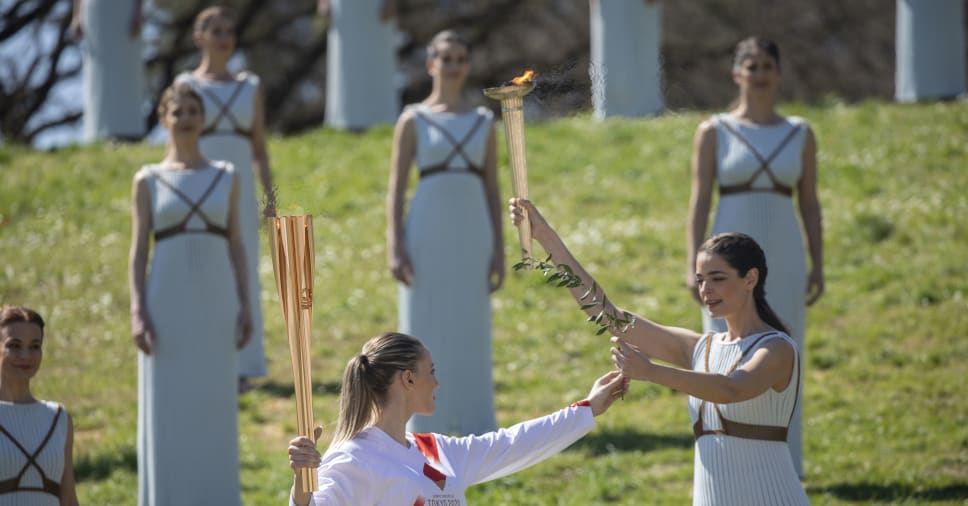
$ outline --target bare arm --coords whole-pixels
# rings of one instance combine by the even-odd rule
[[[817,146],[815,137],[812,130],[807,128],[802,157],[802,172],[797,191],[799,208],[808,245],[808,249],[811,260],[811,269],[808,279],[808,295],[807,304],[811,305],[820,297],[824,290],[823,256],[822,218],[817,189]]]
[[[390,166],[390,173],[387,198],[387,250],[389,267],[395,278],[406,285],[412,284],[413,280],[412,266],[406,252],[403,224],[403,212],[408,183],[410,169],[415,155],[416,137],[413,122],[413,115],[409,112],[404,112],[400,117],[395,127]]]
[[[692,351],[701,336],[697,333],[687,329],[666,326],[655,323],[639,315],[629,312],[635,320],[635,325],[625,330],[613,328],[611,330],[652,356],[680,367],[690,367]],[[569,250],[560,237],[550,226],[537,209],[529,201],[511,198],[512,219],[517,223],[522,219],[522,208],[526,206],[532,225],[532,234],[550,256],[554,264],[567,264],[581,280],[581,285],[569,289],[571,294],[579,305],[587,305],[590,299],[586,297],[586,292],[592,287],[598,287],[597,297],[600,302],[606,300],[606,291],[584,268]],[[621,315],[626,311],[614,305],[609,301],[604,309],[613,314]],[[601,305],[584,309],[588,315],[597,315],[602,309]]]
[[[73,421],[69,414],[65,411],[67,426],[67,430],[65,446],[64,467],[62,478],[60,482],[61,489],[60,502],[61,506],[78,506],[79,502],[77,497],[75,480],[73,470],[73,444],[74,432]]]
[[[147,183],[140,173],[134,177],[132,185],[132,238],[129,253],[129,277],[130,311],[132,330],[132,335],[136,344],[144,353],[149,354],[155,345],[152,325],[148,316],[145,291],[146,281],[146,271],[149,248],[149,235],[152,228],[150,195]]]
[[[699,300],[695,274],[695,262],[698,249],[705,237],[710,212],[712,191],[716,175],[716,136],[715,127],[712,121],[708,120],[700,124],[695,135],[691,163],[692,180],[687,223],[687,257],[685,283],[695,299]]]
[[[260,84],[255,96],[251,141],[252,153],[254,168],[262,186],[266,201],[263,211],[264,216],[269,217],[276,215],[276,197],[270,167],[265,131],[265,119],[264,96],[263,88]]]
[[[501,214],[501,202],[498,179],[495,130],[492,123],[488,133],[484,171],[485,175],[484,179],[486,195],[493,229],[494,245],[490,273],[490,286],[492,292],[500,288],[503,283],[505,272],[505,264],[503,234]]]
[[[240,307],[240,311],[238,324],[240,333],[237,343],[237,348],[241,349],[247,344],[251,336],[252,330],[250,303],[259,303],[259,301],[249,301],[246,261],[244,245],[241,236],[241,229],[239,215],[239,202],[240,194],[238,174],[232,172],[232,184],[228,225],[229,233],[229,254],[235,278],[237,291]]]
[[[616,345],[612,350],[613,360],[626,377],[651,382],[669,387],[697,398],[716,403],[732,403],[751,399],[772,388],[778,391],[785,389],[791,378],[794,359],[794,350],[790,344],[780,339],[773,339],[765,343],[755,351],[750,359],[728,375],[695,371],[670,367],[652,362],[644,350],[634,348],[622,339],[612,338]]]

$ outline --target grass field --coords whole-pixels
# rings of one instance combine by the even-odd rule
[[[825,221],[827,293],[807,314],[805,420],[806,489],[815,504],[968,504],[968,401],[963,389],[968,373],[968,103],[906,106],[878,103],[783,106],[783,112],[809,118],[820,144],[820,195]],[[131,176],[140,165],[161,159],[162,147],[97,145],[43,153],[3,146],[0,155],[0,303],[24,303],[38,309],[49,322],[45,363],[35,382],[35,394],[66,403],[76,420],[75,467],[83,505],[136,504],[136,350],[129,335],[126,277]],[[699,328],[699,310],[682,286],[689,153],[693,130],[704,114],[670,114],[654,120],[595,122],[586,115],[527,127],[531,196],[617,302],[660,322]],[[283,211],[303,210],[316,216],[316,294],[313,352],[315,416],[331,435],[342,365],[370,335],[396,327],[396,287],[385,265],[384,204],[391,130],[383,127],[361,135],[320,130],[296,137],[271,139],[270,148]],[[660,386],[636,383],[627,397],[599,420],[599,428],[564,453],[530,470],[471,489],[472,505],[688,504],[693,462],[691,430],[683,396]],[[494,368],[499,422],[504,425],[548,412],[583,397],[592,379],[610,367],[607,338],[596,335],[564,290],[546,286],[537,273],[509,273],[505,287],[494,296]],[[243,495],[246,505],[285,504],[291,478],[284,447],[296,428],[288,352],[269,258],[264,247],[261,268],[270,375],[239,401]],[[509,177],[502,167],[502,195],[509,195]],[[516,245],[516,234],[506,225],[506,244]]]

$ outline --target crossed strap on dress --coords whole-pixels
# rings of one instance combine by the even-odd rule
[[[789,197],[793,196],[793,188],[778,181],[770,168],[770,164],[773,160],[786,146],[800,129],[800,125],[794,125],[786,136],[774,150],[765,159],[756,148],[738,131],[726,121],[718,121],[725,128],[747,147],[758,161],[760,165],[747,182],[728,186],[720,185],[719,190],[720,195],[726,195],[745,192],[773,192]],[[766,172],[773,186],[769,188],[753,188],[753,183],[761,172]]]
[[[232,112],[230,108],[239,94],[246,84],[246,80],[240,80],[227,101],[223,103],[219,97],[205,88],[200,88],[202,92],[209,98],[219,107],[219,111],[212,122],[202,130],[201,136],[216,135],[236,135],[247,138],[251,138],[252,132],[241,127]],[[226,118],[232,125],[232,130],[218,130],[217,127],[222,118]]]
[[[789,425],[793,418],[799,395],[799,354],[796,354],[796,366],[797,376],[794,403],[789,420],[786,426],[757,425],[733,421],[723,417],[718,405],[714,403],[712,404],[723,429],[711,430],[704,430],[703,425],[703,409],[706,401],[702,399],[698,411],[698,418],[693,427],[694,436],[697,440],[703,435],[719,434],[748,439],[786,442]],[[766,338],[779,334],[775,332],[770,332],[759,337],[746,349],[732,366],[725,374],[727,376],[735,370],[749,351],[756,349],[757,344]],[[713,335],[711,332],[707,337],[705,351],[705,372],[710,372],[709,359]]]
[[[39,446],[31,455],[18,440],[0,424],[0,432],[10,440],[23,454],[27,458],[27,462],[15,477],[0,482],[0,495],[8,493],[23,492],[28,491],[49,493],[59,498],[61,494],[61,484],[47,477],[42,467],[37,463],[36,459],[44,449],[52,436],[61,415],[62,407],[58,406],[54,419],[45,437]],[[25,487],[20,485],[20,481],[30,466],[35,468],[42,478],[42,487]]]
[[[190,205],[190,210],[180,222],[164,229],[154,232],[154,239],[156,243],[169,237],[183,233],[210,233],[228,238],[228,229],[212,223],[202,211],[200,207],[215,188],[224,174],[226,170],[218,170],[216,176],[198,201],[194,202],[176,187],[164,179],[160,174],[152,172],[159,182],[167,187],[181,199]],[[191,217],[196,214],[203,220],[206,226],[204,229],[188,229],[187,224]]]
[[[466,161],[468,171],[480,177],[484,178],[484,169],[474,164],[464,150],[464,146],[471,138],[484,121],[484,115],[478,115],[476,121],[462,140],[458,142],[447,130],[424,114],[418,111],[415,113],[430,125],[440,131],[444,136],[452,145],[452,150],[442,163],[420,169],[419,173],[421,178],[446,171],[449,169],[448,165],[453,158],[459,154]]]

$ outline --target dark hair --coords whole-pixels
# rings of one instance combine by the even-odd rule
[[[42,337],[45,324],[43,318],[35,311],[29,308],[22,306],[15,306],[5,305],[0,308],[0,328],[4,327],[10,324],[19,322],[32,323],[40,327]]]
[[[404,370],[415,370],[418,362],[424,355],[425,349],[422,343],[414,337],[402,333],[390,332],[373,337],[365,343],[360,354],[349,360],[345,369],[340,394],[338,420],[331,444],[336,444],[354,437],[371,423],[378,409],[387,399],[387,394],[397,372]]]
[[[739,42],[736,46],[734,54],[733,65],[734,68],[738,67],[757,50],[763,51],[770,55],[774,60],[779,70],[781,60],[778,45],[772,40],[756,36],[751,36]]]
[[[740,277],[744,277],[753,268],[757,269],[759,275],[753,294],[757,314],[764,322],[776,329],[788,334],[790,332],[767,302],[765,287],[768,272],[765,254],[762,249],[754,239],[748,235],[737,232],[728,232],[715,235],[706,240],[700,247],[698,251],[715,255],[721,258],[737,271]]]
[[[211,20],[217,18],[223,18],[235,23],[236,18],[234,12],[231,8],[223,6],[212,6],[201,10],[194,20],[194,32],[200,32],[204,31]]]
[[[465,47],[469,54],[471,50],[471,46],[469,42],[455,30],[448,29],[437,33],[431,40],[427,47],[427,54],[429,58],[436,57],[438,50],[438,45],[445,43],[454,43],[459,44]]]
[[[175,82],[164,90],[158,103],[157,111],[159,118],[163,118],[167,112],[171,102],[179,98],[190,98],[196,101],[199,106],[201,114],[204,116],[204,102],[201,96],[186,82]]]

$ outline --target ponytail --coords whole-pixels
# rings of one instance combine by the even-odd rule
[[[765,290],[763,287],[763,281],[759,280],[757,286],[754,290],[754,300],[757,313],[760,319],[775,329],[789,335],[789,331],[787,328],[766,300]]]
[[[385,333],[370,339],[363,347],[362,353],[349,360],[344,371],[340,395],[338,420],[331,445],[350,440],[373,423],[380,408],[387,400],[388,392],[397,371],[406,370],[415,370],[418,360],[423,357],[425,351],[421,342],[412,336],[400,333]]]

